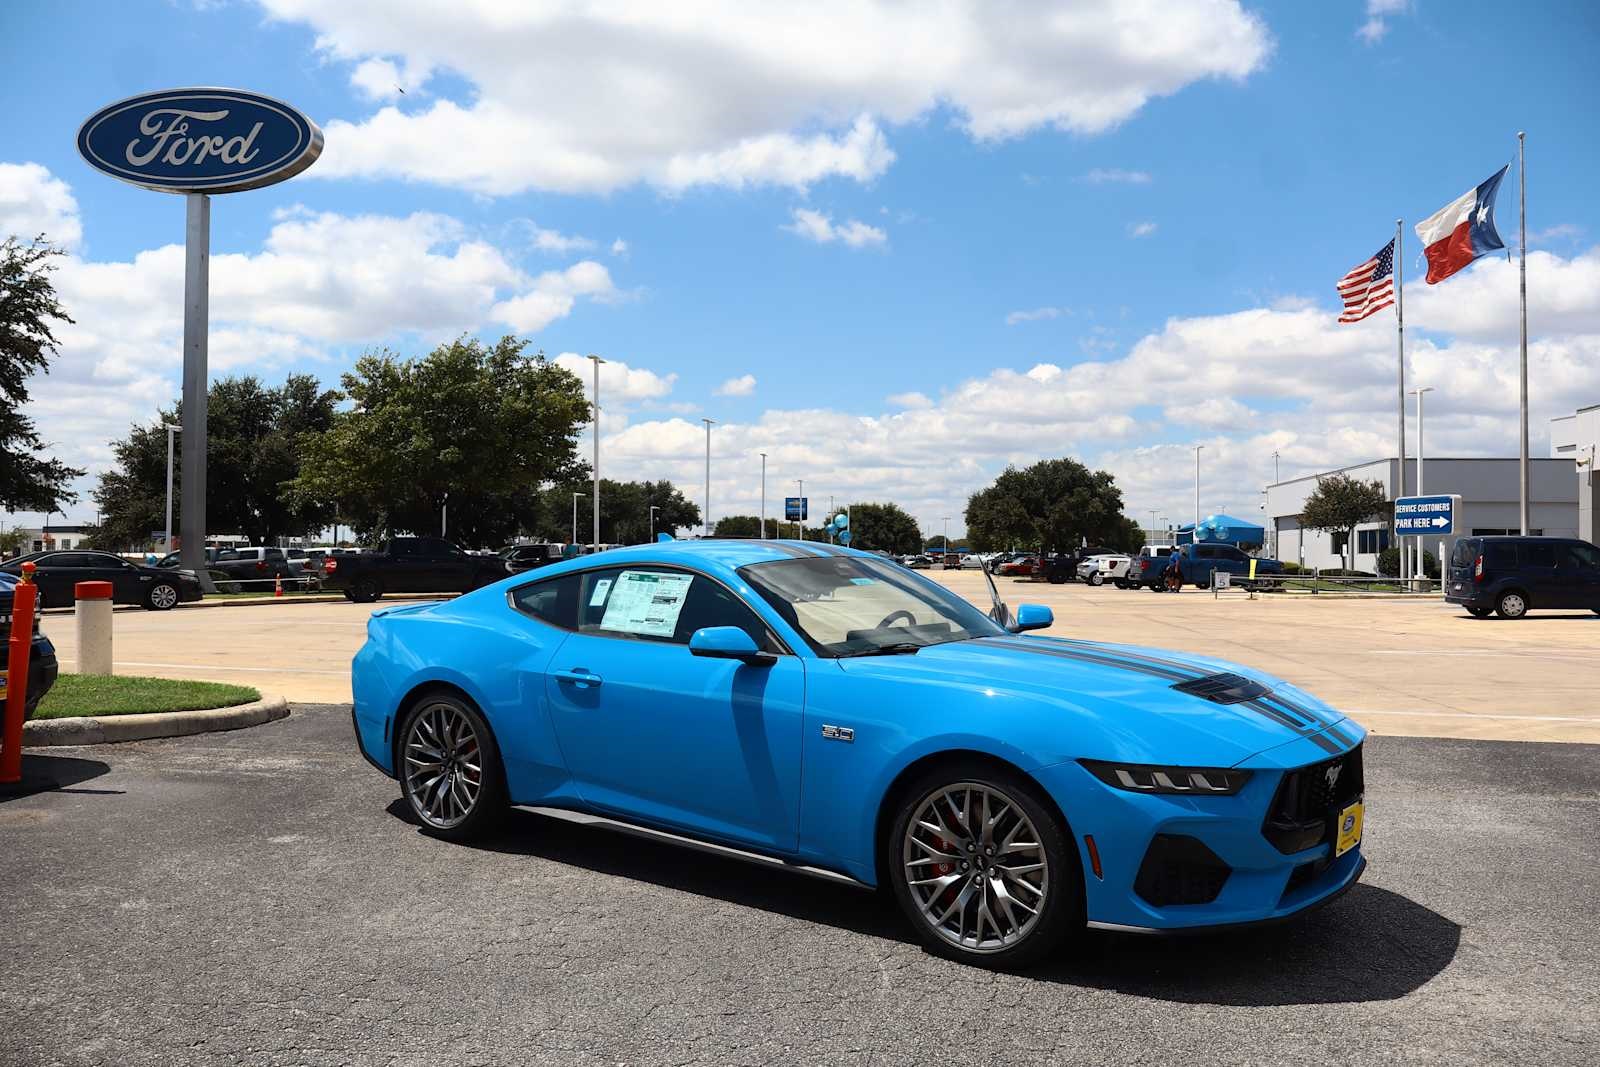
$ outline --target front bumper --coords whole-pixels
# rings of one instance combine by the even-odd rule
[[[1296,851],[1283,853],[1266,835],[1268,816],[1278,801],[1279,786],[1291,772],[1330,762],[1328,753],[1303,737],[1243,762],[1240,767],[1254,772],[1248,783],[1234,796],[1153,795],[1106,786],[1076,762],[1055,765],[1034,772],[1067,814],[1079,848],[1084,879],[1086,919],[1092,928],[1150,932],[1170,932],[1263,923],[1287,918],[1330,901],[1350,888],[1366,867],[1360,844],[1337,856],[1332,835]],[[1093,836],[1101,872],[1098,878],[1085,840]],[[1354,751],[1354,745],[1333,759],[1342,759]],[[1337,726],[1348,735],[1351,725]]]

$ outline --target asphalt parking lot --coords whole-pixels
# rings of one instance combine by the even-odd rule
[[[911,942],[896,913],[872,894],[518,813],[500,836],[477,848],[427,838],[405,819],[396,788],[355,754],[347,706],[298,706],[291,718],[242,732],[28,755],[29,766],[68,779],[68,788],[0,803],[0,888],[9,958],[0,975],[0,1063],[17,1064],[891,1063],[1313,1063],[1592,1064],[1600,1058],[1600,883],[1600,746],[1380,738],[1368,742],[1368,877],[1344,898],[1302,922],[1260,931],[1165,941],[1093,934],[1074,955],[1023,975],[996,975],[936,959]]]
[[[1010,602],[1035,601],[1051,605],[1057,620],[1050,633],[1208,654],[1266,670],[1340,707],[1380,734],[1600,743],[1600,616],[1590,612],[1537,612],[1520,621],[1476,620],[1436,599],[1401,600],[1229,594],[1219,599],[1195,590],[1173,595],[1090,587],[1001,581]],[[167,613],[118,612],[115,617],[116,671],[250,684],[299,701],[349,701],[349,661],[364,640],[370,606],[347,603],[299,603],[292,599],[251,606],[184,607]],[[76,661],[74,622],[70,614],[51,614],[43,622],[69,670]],[[989,595],[981,573],[928,572],[987,609]]]

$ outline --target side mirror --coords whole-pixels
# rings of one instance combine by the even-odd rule
[[[1014,622],[1007,628],[1014,633],[1046,628],[1053,624],[1053,613],[1050,607],[1037,604],[1022,604],[1017,607]]]
[[[760,650],[747,632],[737,626],[715,626],[698,629],[692,635],[688,646],[692,655],[709,658],[736,659],[753,666],[769,666],[777,660],[775,656]]]

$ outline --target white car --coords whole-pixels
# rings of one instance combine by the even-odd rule
[[[1127,588],[1131,558],[1123,554],[1098,554],[1087,558],[1080,562],[1077,568],[1078,577],[1089,585],[1098,586],[1110,579],[1120,588]]]
[[[984,562],[980,556],[975,554],[969,554],[961,556],[960,563],[960,569],[965,570],[984,570]]]

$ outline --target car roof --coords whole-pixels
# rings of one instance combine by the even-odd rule
[[[770,539],[709,538],[694,540],[675,540],[616,548],[565,560],[539,569],[537,574],[541,578],[590,567],[650,563],[733,570],[749,565],[787,559],[845,556],[874,560],[882,559],[869,552],[820,542]]]

